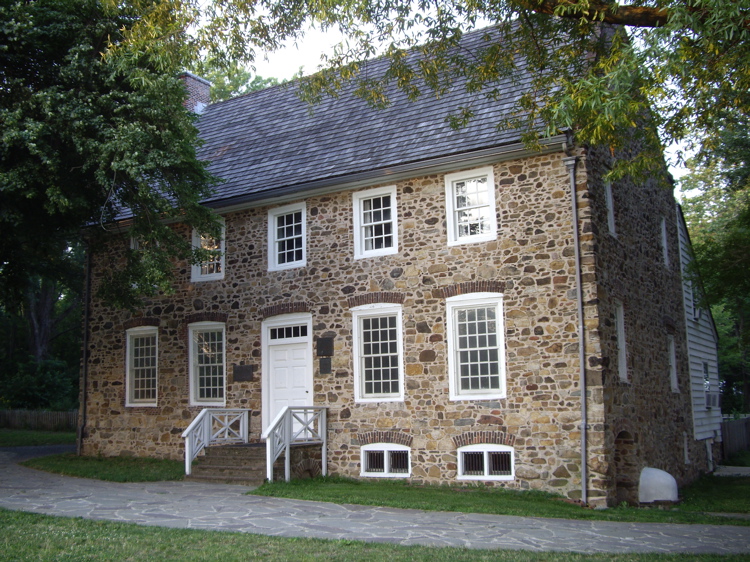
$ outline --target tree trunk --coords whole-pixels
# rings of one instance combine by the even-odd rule
[[[47,359],[49,355],[50,343],[53,336],[55,321],[54,317],[56,304],[59,298],[59,291],[56,282],[43,278],[30,279],[26,300],[25,313],[28,326],[29,349],[37,362]]]

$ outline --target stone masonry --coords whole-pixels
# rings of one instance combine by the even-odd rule
[[[464,444],[495,443],[514,447],[515,480],[487,484],[554,491],[574,499],[581,498],[581,398],[574,248],[569,179],[562,152],[494,163],[498,233],[495,241],[451,246],[447,244],[444,176],[440,173],[397,182],[399,253],[354,260],[351,190],[307,197],[307,266],[283,271],[268,271],[267,228],[269,207],[256,207],[225,214],[225,277],[219,281],[190,282],[190,264],[176,263],[175,294],[155,297],[136,313],[113,309],[94,297],[91,302],[85,454],[183,457],[181,434],[201,408],[188,405],[188,324],[199,319],[226,322],[226,407],[252,409],[251,437],[260,439],[262,398],[261,321],[277,314],[304,311],[312,313],[313,340],[333,338],[330,371],[314,360],[314,404],[329,406],[329,472],[359,478],[361,446],[382,438],[411,448],[411,481],[430,483],[456,483],[457,448]],[[683,434],[691,430],[682,306],[680,299],[676,226],[669,224],[669,250],[675,258],[670,269],[661,264],[658,216],[674,217],[672,193],[656,185],[615,185],[617,237],[608,234],[601,177],[590,170],[606,165],[606,154],[580,149],[577,179],[584,304],[588,423],[589,499],[593,505],[615,504],[645,465],[668,470],[684,483],[706,467],[699,448],[685,452]],[[507,399],[451,401],[449,394],[445,299],[451,295],[493,291],[503,293]],[[405,397],[401,402],[355,403],[352,357],[352,307],[371,302],[392,302],[402,305]],[[159,325],[158,407],[125,407],[125,329],[141,325]],[[120,266],[130,240],[123,233],[93,254],[93,295],[106,269]],[[615,371],[617,346],[613,322],[614,298],[625,302],[629,374],[623,382]],[[670,390],[666,344],[668,333],[676,339],[680,392]],[[232,365],[253,366],[253,380],[234,382]],[[187,228],[175,226],[184,237],[191,236]]]

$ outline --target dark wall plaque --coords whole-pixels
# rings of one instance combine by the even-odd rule
[[[233,378],[234,382],[251,382],[253,379],[253,365],[238,365],[234,364],[233,367]]]
[[[333,356],[334,352],[334,337],[327,337],[323,338],[317,338],[317,356],[322,357],[329,357]]]
[[[319,370],[321,375],[331,374],[332,370],[332,362],[330,357],[319,357]]]

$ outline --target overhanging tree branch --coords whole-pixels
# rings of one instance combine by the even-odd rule
[[[521,0],[517,3],[524,8],[539,13],[574,19],[586,19],[592,21],[601,21],[607,23],[638,27],[661,27],[667,23],[669,16],[669,10],[661,8],[642,6],[614,5],[603,2],[560,0]]]

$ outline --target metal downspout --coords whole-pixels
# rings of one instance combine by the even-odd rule
[[[576,169],[578,161],[577,156],[563,158],[563,162],[568,170],[570,179],[572,217],[575,257],[576,293],[578,313],[579,353],[579,375],[581,399],[581,500],[584,505],[588,504],[587,483],[588,478],[587,469],[587,411],[585,365],[584,317],[582,287],[580,248],[576,184]]]
[[[81,406],[81,422],[78,428],[77,435],[77,456],[82,455],[83,439],[87,421],[87,388],[89,353],[89,330],[91,279],[92,252],[90,243],[86,243],[86,260],[84,294],[84,323],[83,334],[82,367],[81,382],[82,394],[80,408]]]

